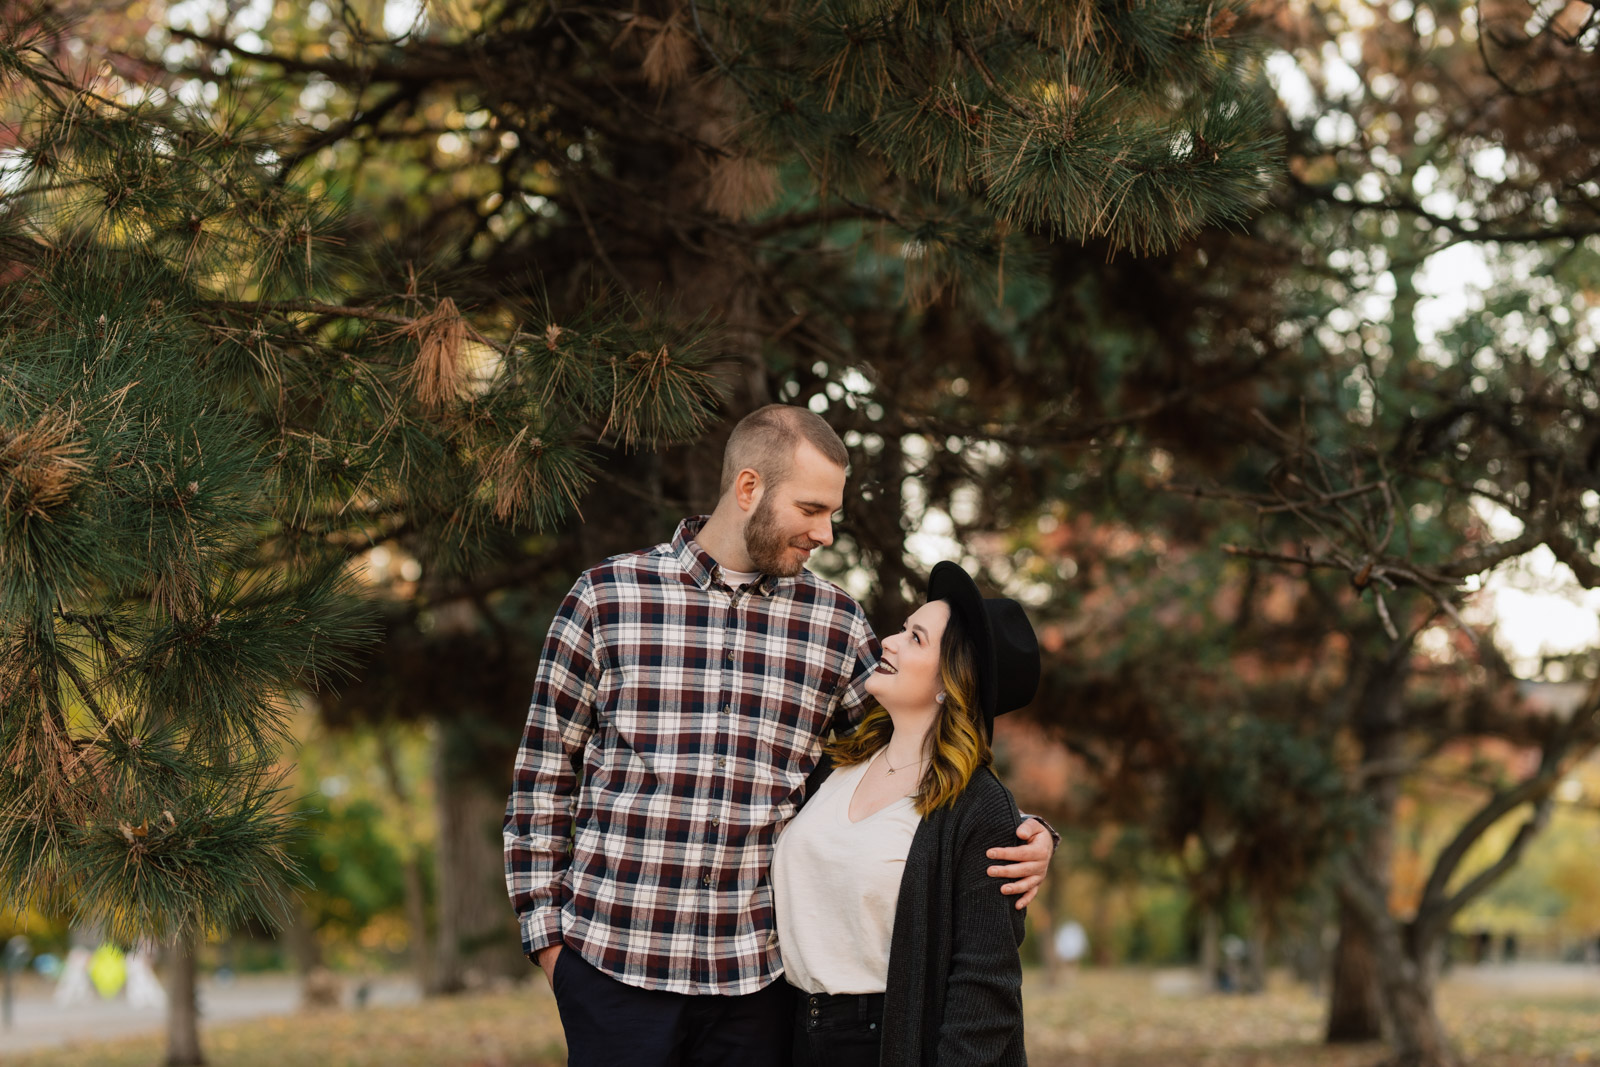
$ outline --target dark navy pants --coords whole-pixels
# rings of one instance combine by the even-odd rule
[[[568,946],[559,953],[551,979],[568,1046],[568,1067],[789,1067],[793,1005],[792,991],[781,979],[754,993],[734,996],[681,994],[629,986],[597,969]]]

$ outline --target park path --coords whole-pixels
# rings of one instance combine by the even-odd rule
[[[164,1009],[134,1008],[121,997],[107,1001],[97,1000],[66,1006],[55,1005],[47,989],[31,982],[15,997],[11,1029],[0,1029],[0,1062],[10,1053],[163,1031],[166,1015]],[[299,1008],[299,981],[286,975],[247,975],[224,983],[202,978],[199,993],[202,1028],[264,1016],[293,1014]],[[370,1006],[415,1003],[419,998],[415,981],[404,976],[372,980],[366,1002]],[[350,1003],[354,982],[346,981],[345,1004]]]
[[[1576,964],[1533,961],[1504,964],[1458,965],[1445,976],[1444,982],[1457,984],[1465,988],[1480,989],[1515,995],[1581,995],[1600,998],[1600,966],[1593,964]]]

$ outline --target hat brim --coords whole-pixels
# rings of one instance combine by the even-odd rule
[[[976,660],[979,704],[986,726],[992,732],[998,698],[994,635],[983,597],[972,577],[958,565],[949,561],[941,561],[935,565],[930,575],[927,594],[930,601],[941,600],[950,604],[952,613],[958,614],[972,642]]]

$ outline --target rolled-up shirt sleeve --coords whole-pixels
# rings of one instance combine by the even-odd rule
[[[839,737],[851,733],[877,701],[865,690],[866,682],[877,666],[881,656],[880,644],[863,614],[858,609],[853,620],[850,635],[851,656],[848,665],[848,676],[840,690],[838,700],[832,718],[832,728]]]
[[[542,948],[562,941],[561,911],[566,899],[566,874],[571,858],[573,826],[585,749],[594,725],[593,705],[599,674],[594,631],[595,601],[593,589],[586,574],[567,595],[554,617],[542,650],[527,719],[515,765],[503,828],[505,874],[509,896],[520,923],[523,952],[531,957]]]

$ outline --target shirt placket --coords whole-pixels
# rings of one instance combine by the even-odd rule
[[[709,777],[711,783],[700,878],[702,891],[706,894],[706,907],[701,911],[702,937],[707,944],[713,943],[717,921],[716,895],[721,873],[722,842],[727,838],[727,810],[732,791],[730,783],[737,721],[741,643],[738,639],[740,600],[747,594],[739,590],[729,590],[721,618],[711,636],[720,638],[722,648],[720,682],[713,727],[711,731],[713,772]],[[713,985],[719,982],[715,963],[707,955],[703,961],[705,972],[700,981]],[[713,591],[721,592],[714,583]]]

